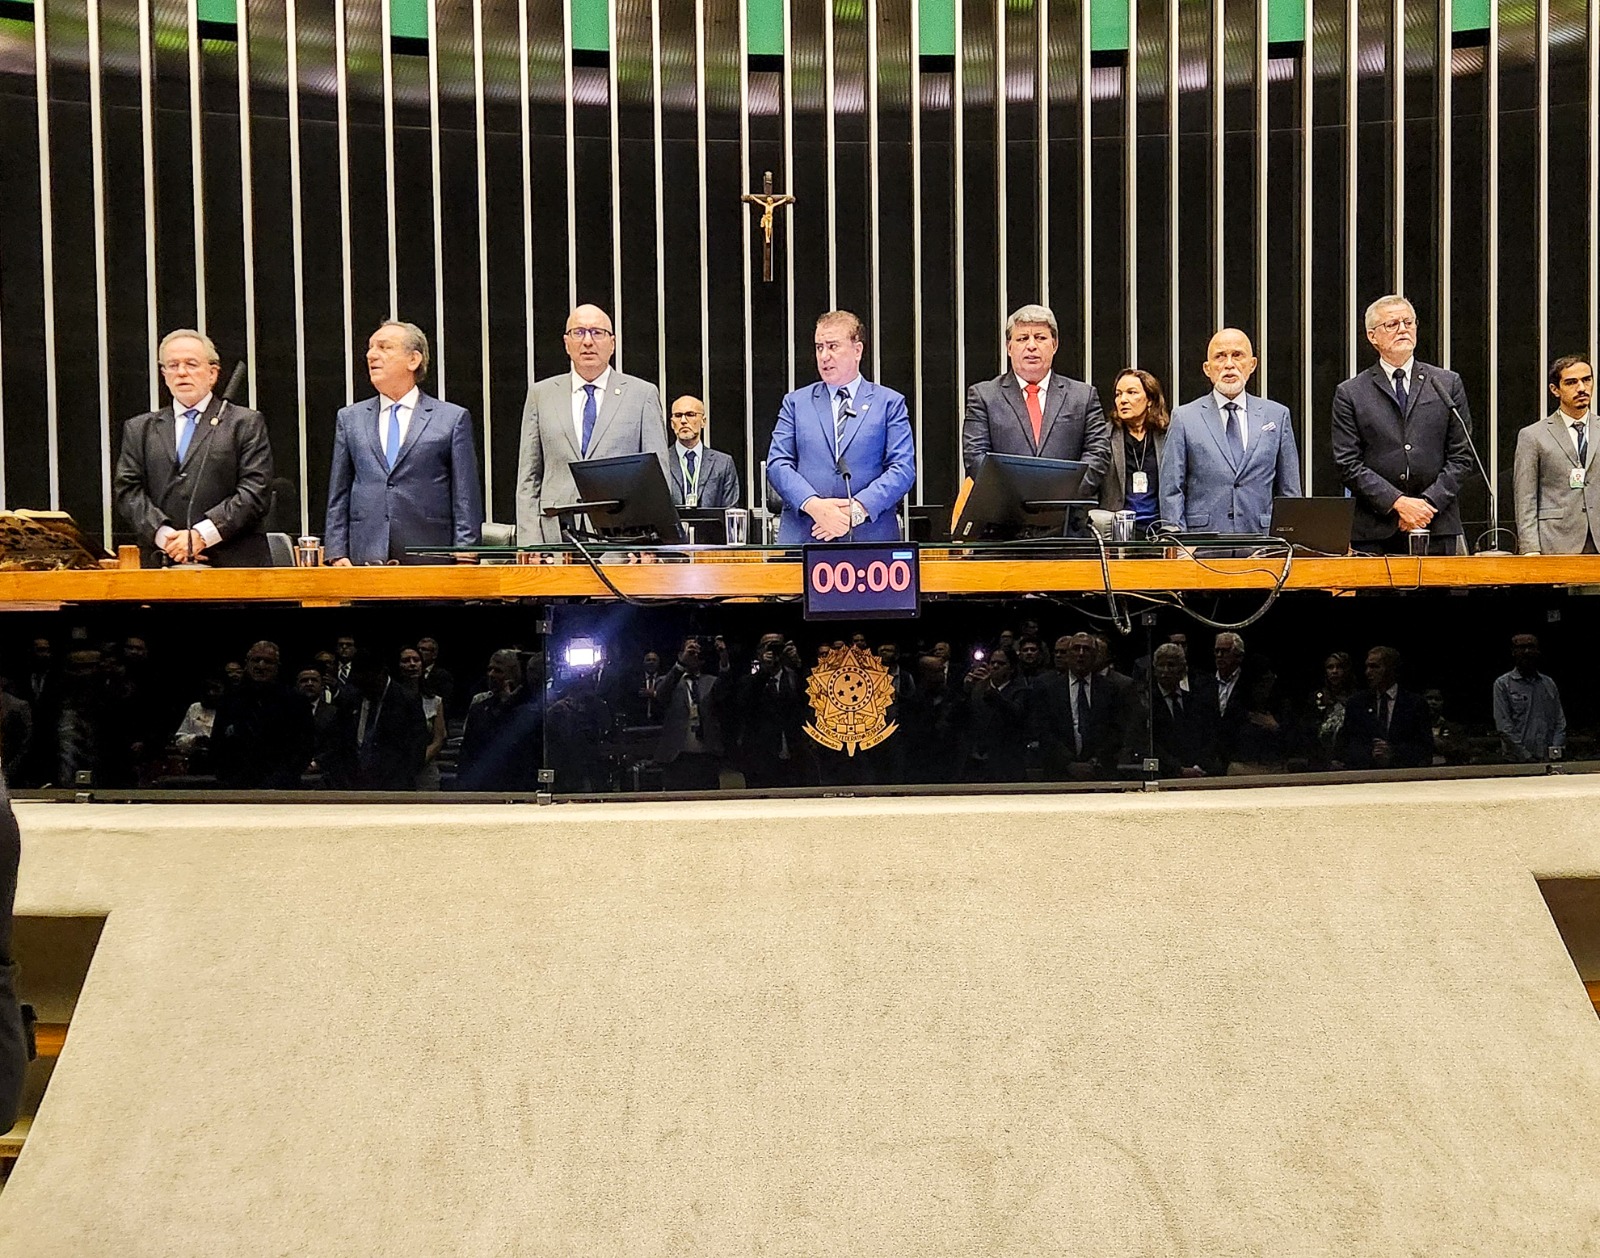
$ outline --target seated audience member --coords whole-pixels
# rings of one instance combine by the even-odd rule
[[[279,682],[280,652],[274,643],[262,640],[251,647],[245,660],[246,675],[237,688],[223,695],[213,723],[213,758],[221,785],[235,789],[296,789],[313,753],[311,714],[303,701]]]
[[[1184,687],[1188,665],[1183,647],[1170,641],[1157,647],[1153,656],[1152,671],[1155,684],[1151,706],[1151,744],[1153,755],[1159,760],[1161,776],[1190,778],[1217,775],[1227,767],[1215,758],[1213,729],[1215,721],[1208,713],[1205,705]]]
[[[1199,678],[1193,683],[1194,700],[1201,706],[1212,742],[1208,759],[1224,767],[1236,758],[1242,730],[1248,720],[1249,692],[1243,677],[1245,647],[1242,637],[1236,633],[1224,632],[1217,635],[1213,649],[1215,672]]]
[[[1143,539],[1160,518],[1160,462],[1165,448],[1170,418],[1161,384],[1153,374],[1131,367],[1121,370],[1114,383],[1114,402],[1111,414],[1110,465],[1100,489],[1099,505],[1103,510],[1135,512],[1135,535]]]
[[[720,706],[723,696],[718,693],[719,675],[704,672],[702,647],[699,638],[690,637],[684,641],[679,658],[657,684],[657,699],[662,711],[662,732],[653,758],[662,766],[664,787],[668,790],[717,790],[724,747]]]
[[[1093,635],[1082,632],[1058,639],[1055,645],[1055,670],[1036,679],[1032,693],[1035,730],[1040,746],[1043,776],[1054,780],[1114,777],[1126,754],[1130,725],[1137,706],[1131,683],[1120,675],[1097,671],[1102,649]]]
[[[1496,679],[1493,685],[1493,708],[1495,725],[1500,737],[1503,754],[1512,761],[1544,761],[1551,758],[1552,749],[1564,749],[1566,741],[1566,720],[1557,685],[1551,677],[1539,671],[1540,643],[1534,634],[1516,634],[1511,641],[1513,668]]]
[[[446,717],[456,714],[456,682],[452,673],[438,664],[439,644],[435,638],[425,637],[418,639],[416,649],[421,659],[421,685],[424,692],[435,695],[441,700]]]
[[[1031,690],[1019,677],[1015,652],[1009,645],[998,645],[983,659],[976,661],[964,680],[968,702],[967,746],[963,780],[978,782],[1020,782],[1027,778],[1027,748],[1031,727]]]
[[[808,737],[802,730],[810,714],[805,680],[788,659],[787,648],[794,647],[781,634],[768,633],[759,640],[753,671],[740,681],[735,702],[740,735],[740,764],[748,789],[784,788],[810,784],[815,775]]]
[[[224,684],[220,676],[205,679],[202,685],[201,697],[190,705],[175,733],[174,744],[178,753],[186,758],[189,773],[206,773],[210,764],[211,743],[217,710],[225,692]]]
[[[426,676],[423,657],[419,648],[403,648],[398,654],[397,669],[401,683],[418,696],[422,709],[424,724],[428,737],[423,766],[419,772],[415,783],[416,789],[435,791],[440,789],[440,775],[436,760],[447,739],[443,700],[433,692]]]
[[[322,764],[326,784],[337,790],[412,790],[423,765],[428,736],[419,696],[413,689],[393,680],[375,652],[358,651],[350,663],[349,684],[337,702],[337,715]]]
[[[1399,688],[1400,653],[1392,647],[1381,646],[1370,649],[1364,665],[1369,688],[1351,697],[1346,704],[1346,716],[1336,748],[1338,763],[1357,769],[1418,767],[1430,764],[1435,750],[1429,710],[1420,695]]]
[[[492,653],[487,667],[487,688],[475,696],[469,708],[462,736],[456,785],[460,790],[535,790],[544,749],[541,706],[532,686],[523,686],[523,666],[516,650],[504,649]]]

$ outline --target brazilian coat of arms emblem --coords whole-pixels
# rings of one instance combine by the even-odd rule
[[[850,646],[832,652],[815,666],[808,680],[808,696],[815,720],[805,726],[805,733],[825,748],[850,754],[874,747],[896,732],[897,725],[888,721],[888,711],[894,700],[894,684],[877,656],[865,648]]]

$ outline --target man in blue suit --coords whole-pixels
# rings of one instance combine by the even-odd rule
[[[846,539],[853,529],[856,540],[895,540],[901,536],[895,511],[915,482],[915,441],[904,396],[863,379],[859,370],[863,350],[861,321],[849,311],[832,311],[818,318],[814,343],[820,381],[784,397],[768,453],[768,478],[783,503],[777,540],[782,545]]]
[[[428,342],[422,330],[412,323],[391,322],[381,325],[369,339],[367,362],[369,377],[379,396],[339,411],[329,484],[325,537],[326,561],[337,566],[380,564],[392,559],[404,562],[428,562],[405,554],[407,546],[462,547],[478,544],[483,518],[481,489],[470,413],[460,406],[431,397],[417,386],[429,367]]]
[[[1301,496],[1301,482],[1291,416],[1284,405],[1246,393],[1245,388],[1258,363],[1246,334],[1229,327],[1212,336],[1203,370],[1213,384],[1212,392],[1175,410],[1159,468],[1162,521],[1183,530],[1233,534],[1259,534],[1269,528],[1273,498]]]

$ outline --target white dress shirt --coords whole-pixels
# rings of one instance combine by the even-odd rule
[[[1243,449],[1247,452],[1250,438],[1245,391],[1241,390],[1238,396],[1230,399],[1214,388],[1211,396],[1220,419],[1227,421],[1227,412],[1222,408],[1231,403],[1235,405]]]
[[[173,406],[175,421],[174,435],[176,440],[186,421],[186,413],[192,409],[196,411],[195,429],[190,438],[190,449],[199,435],[200,424],[213,399],[213,393],[209,392],[193,406],[186,407],[174,397]],[[208,517],[194,522],[193,529],[200,534],[206,546],[214,546],[222,541],[220,532]],[[164,524],[156,532],[154,541],[157,548],[164,548],[167,542],[180,531],[172,526]]]
[[[1399,365],[1393,364],[1386,360],[1380,359],[1381,367],[1392,392],[1394,385],[1394,374],[1397,369],[1402,372],[1408,399],[1411,394],[1414,385],[1415,371],[1415,360],[1414,355]]]
[[[583,443],[583,414],[587,398],[584,386],[592,384],[596,387],[594,393],[598,429],[598,415],[603,406],[609,383],[611,369],[609,365],[594,381],[586,381],[575,371],[571,373],[572,387],[572,415],[574,443],[580,454],[584,454]]]
[[[419,398],[419,389],[414,385],[402,398],[394,399],[382,394],[378,395],[379,409],[377,424],[378,447],[382,450],[386,447],[390,411],[398,403],[400,408],[398,417],[399,425],[399,446],[403,447],[408,433],[412,415]]]
[[[1052,373],[1047,372],[1043,378],[1037,383],[1038,397],[1041,413],[1043,415],[1045,408],[1046,397],[1052,380]],[[1024,407],[1026,407],[1026,391],[1029,384],[1018,373],[1012,372],[1017,386],[1023,393]]]
[[[1218,692],[1218,709],[1219,715],[1226,711],[1233,692],[1242,673],[1242,669],[1235,672],[1231,678],[1223,679],[1220,674],[1216,676]]]
[[[1584,429],[1586,441],[1592,446],[1597,436],[1593,423],[1594,415],[1592,409],[1584,415],[1576,418],[1570,415],[1562,408],[1559,412],[1567,429],[1574,448],[1577,446],[1577,436],[1574,425],[1581,419],[1585,425]]]

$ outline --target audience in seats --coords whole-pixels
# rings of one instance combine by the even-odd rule
[[[213,750],[220,785],[233,789],[297,789],[301,784],[301,774],[312,758],[312,717],[305,703],[279,680],[280,655],[276,644],[261,640],[251,647],[245,658],[246,675],[237,688],[223,695],[214,723]]]

